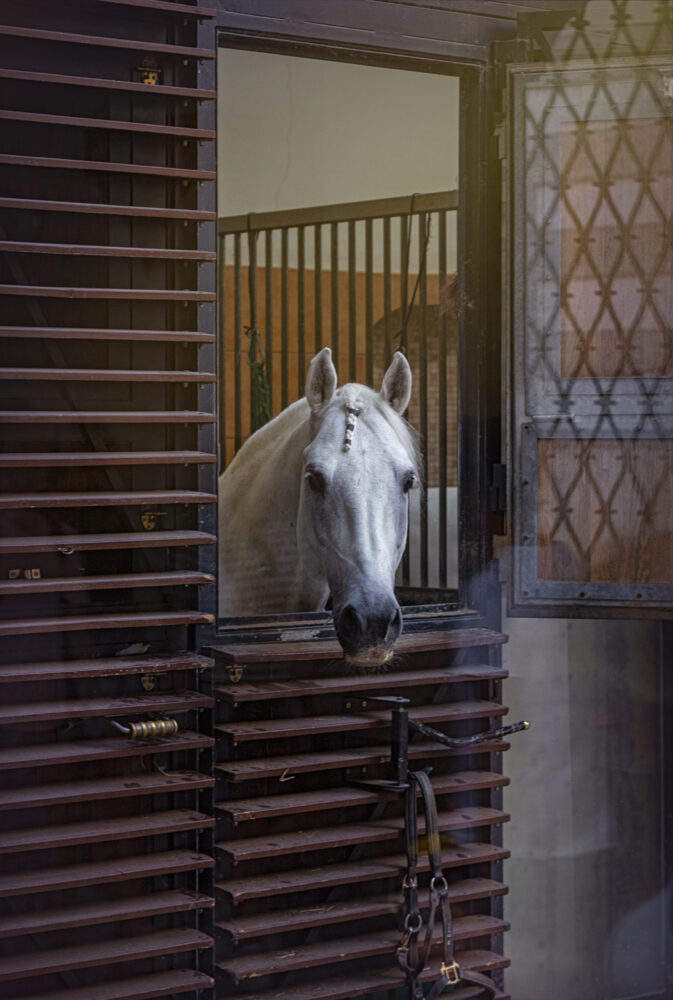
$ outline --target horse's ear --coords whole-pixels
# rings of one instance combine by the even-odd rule
[[[399,351],[394,354],[393,359],[383,378],[381,393],[382,398],[398,413],[403,414],[407,409],[411,395],[412,383],[412,376],[410,367],[405,356]]]
[[[305,393],[312,412],[318,412],[331,401],[337,386],[337,373],[332,360],[331,348],[325,347],[311,361],[307,377]]]

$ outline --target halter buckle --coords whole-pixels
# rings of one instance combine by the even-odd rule
[[[459,984],[460,980],[460,972],[458,963],[454,960],[448,965],[443,961],[440,969],[442,977],[445,977],[449,986],[455,986]]]

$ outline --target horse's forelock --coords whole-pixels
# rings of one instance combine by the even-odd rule
[[[344,410],[348,428],[349,421],[353,421],[352,411],[358,411],[355,420],[366,415],[367,411],[373,408],[383,416],[396,435],[408,455],[418,479],[422,482],[423,474],[423,462],[421,453],[417,442],[416,433],[409,423],[401,416],[373,389],[356,383],[349,383],[338,389],[336,395],[340,405]],[[343,447],[353,437],[347,433]]]

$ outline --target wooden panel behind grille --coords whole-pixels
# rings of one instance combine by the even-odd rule
[[[507,710],[499,698],[504,674],[497,651],[505,636],[478,627],[403,635],[400,660],[385,673],[355,677],[343,662],[338,644],[326,639],[215,646],[217,715],[216,812],[218,975],[218,998],[333,1000],[371,994],[401,986],[404,981],[395,963],[402,877],[405,864],[402,805],[399,797],[356,786],[357,779],[388,777],[390,710],[367,700],[378,695],[404,695],[412,700],[411,716],[457,736],[497,727]],[[509,818],[502,810],[502,789],[509,781],[501,772],[500,754],[509,744],[497,738],[477,747],[449,750],[421,738],[410,743],[410,762],[415,769],[430,765],[438,804],[444,868],[449,881],[459,962],[493,974],[509,964],[502,951],[502,896],[508,891],[502,880],[502,824]],[[479,992],[464,987],[455,995],[467,1000]],[[420,864],[427,881],[427,858]]]
[[[3,307],[0,431],[0,634],[7,636],[0,654],[0,768],[2,775],[0,970],[3,997],[37,1000],[94,1000],[210,994],[212,986],[213,818],[211,659],[197,654],[197,630],[213,623],[214,387],[214,10],[164,0],[29,0],[24,5],[3,5],[0,28],[0,76],[2,83],[0,158],[0,299]],[[133,723],[175,719],[177,732],[150,731],[132,738]],[[160,77],[155,87],[142,82],[139,67],[153,60]]]

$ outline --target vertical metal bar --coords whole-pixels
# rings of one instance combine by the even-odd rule
[[[383,255],[384,277],[384,306],[385,328],[384,355],[384,369],[389,364],[392,356],[392,316],[391,261],[391,231],[390,218],[386,216],[383,220]]]
[[[301,386],[306,370],[306,323],[305,300],[306,296],[305,277],[305,228],[301,225],[297,230],[297,295],[298,299],[297,306],[298,368],[298,379]]]
[[[413,219],[409,216],[404,215],[400,217],[400,314],[401,318],[400,325],[400,330],[403,330],[407,320],[409,275],[409,253],[410,247],[409,243],[413,224]],[[401,343],[397,346],[407,346]]]
[[[322,234],[322,228],[318,223],[314,228],[314,320],[315,324],[314,333],[314,350],[317,354],[322,346]]]
[[[428,432],[428,347],[427,324],[427,270],[425,252],[426,241],[428,234],[429,219],[426,213],[418,213],[418,251],[419,285],[419,303],[421,326],[421,361],[420,368],[421,382],[420,405],[420,430],[427,452]],[[427,587],[429,578],[428,527],[427,504],[422,504],[421,509],[421,587]]]
[[[410,239],[412,232],[412,220],[411,216],[402,215],[399,220],[400,224],[399,232],[400,246],[400,306],[399,311],[400,319],[399,326],[400,340],[396,346],[409,354],[406,329],[407,323],[409,272],[409,261]],[[410,547],[408,543],[403,554],[402,563],[402,574],[403,582],[407,585],[411,584]],[[425,439],[422,437],[422,446],[425,450]]]
[[[235,446],[236,452],[241,447],[242,441],[242,309],[241,274],[241,235],[237,232],[234,236],[234,381],[235,403],[235,424],[234,428]]]
[[[356,335],[357,329],[356,324],[357,318],[356,311],[356,227],[355,220],[349,220],[348,225],[348,297],[349,319],[349,381],[353,382],[357,381],[356,350],[357,352]]]
[[[226,349],[227,345],[226,338],[227,333],[225,304],[226,300],[226,238],[223,234],[218,236],[218,273],[219,282],[218,286],[217,307],[218,334],[217,343],[218,375],[218,439],[221,451],[221,461],[223,470],[226,453]]]
[[[365,221],[365,341],[366,363],[366,381],[369,386],[373,385],[374,378],[373,369],[373,220],[370,218]]]
[[[274,415],[273,361],[274,357],[274,345],[273,341],[274,327],[273,320],[274,316],[273,309],[273,230],[265,230],[265,237],[265,349],[266,357],[265,362],[267,381],[269,392],[270,413]]]
[[[289,403],[289,282],[288,276],[289,262],[289,248],[288,229],[284,227],[281,231],[281,382],[281,408],[284,409]]]
[[[248,343],[244,346],[249,353],[251,345],[250,340],[253,329],[257,328],[258,321],[257,298],[257,249],[255,235],[248,236],[248,300],[249,316]],[[249,378],[249,400],[250,432],[255,431],[257,424],[257,416],[254,412],[254,395],[255,375],[253,367],[248,360]],[[254,357],[252,361],[257,361],[258,357]]]
[[[339,343],[339,266],[338,223],[331,223],[330,227],[331,249],[331,343],[335,363],[338,369]]]
[[[448,438],[447,417],[447,356],[449,348],[448,339],[448,302],[445,309],[439,313],[438,371],[439,383],[438,399],[439,403],[439,477],[439,587],[448,587],[447,550],[448,526],[447,521],[447,451]],[[447,280],[447,212],[443,210],[438,214],[439,262],[439,279],[440,299]],[[451,413],[452,424],[455,415]]]

